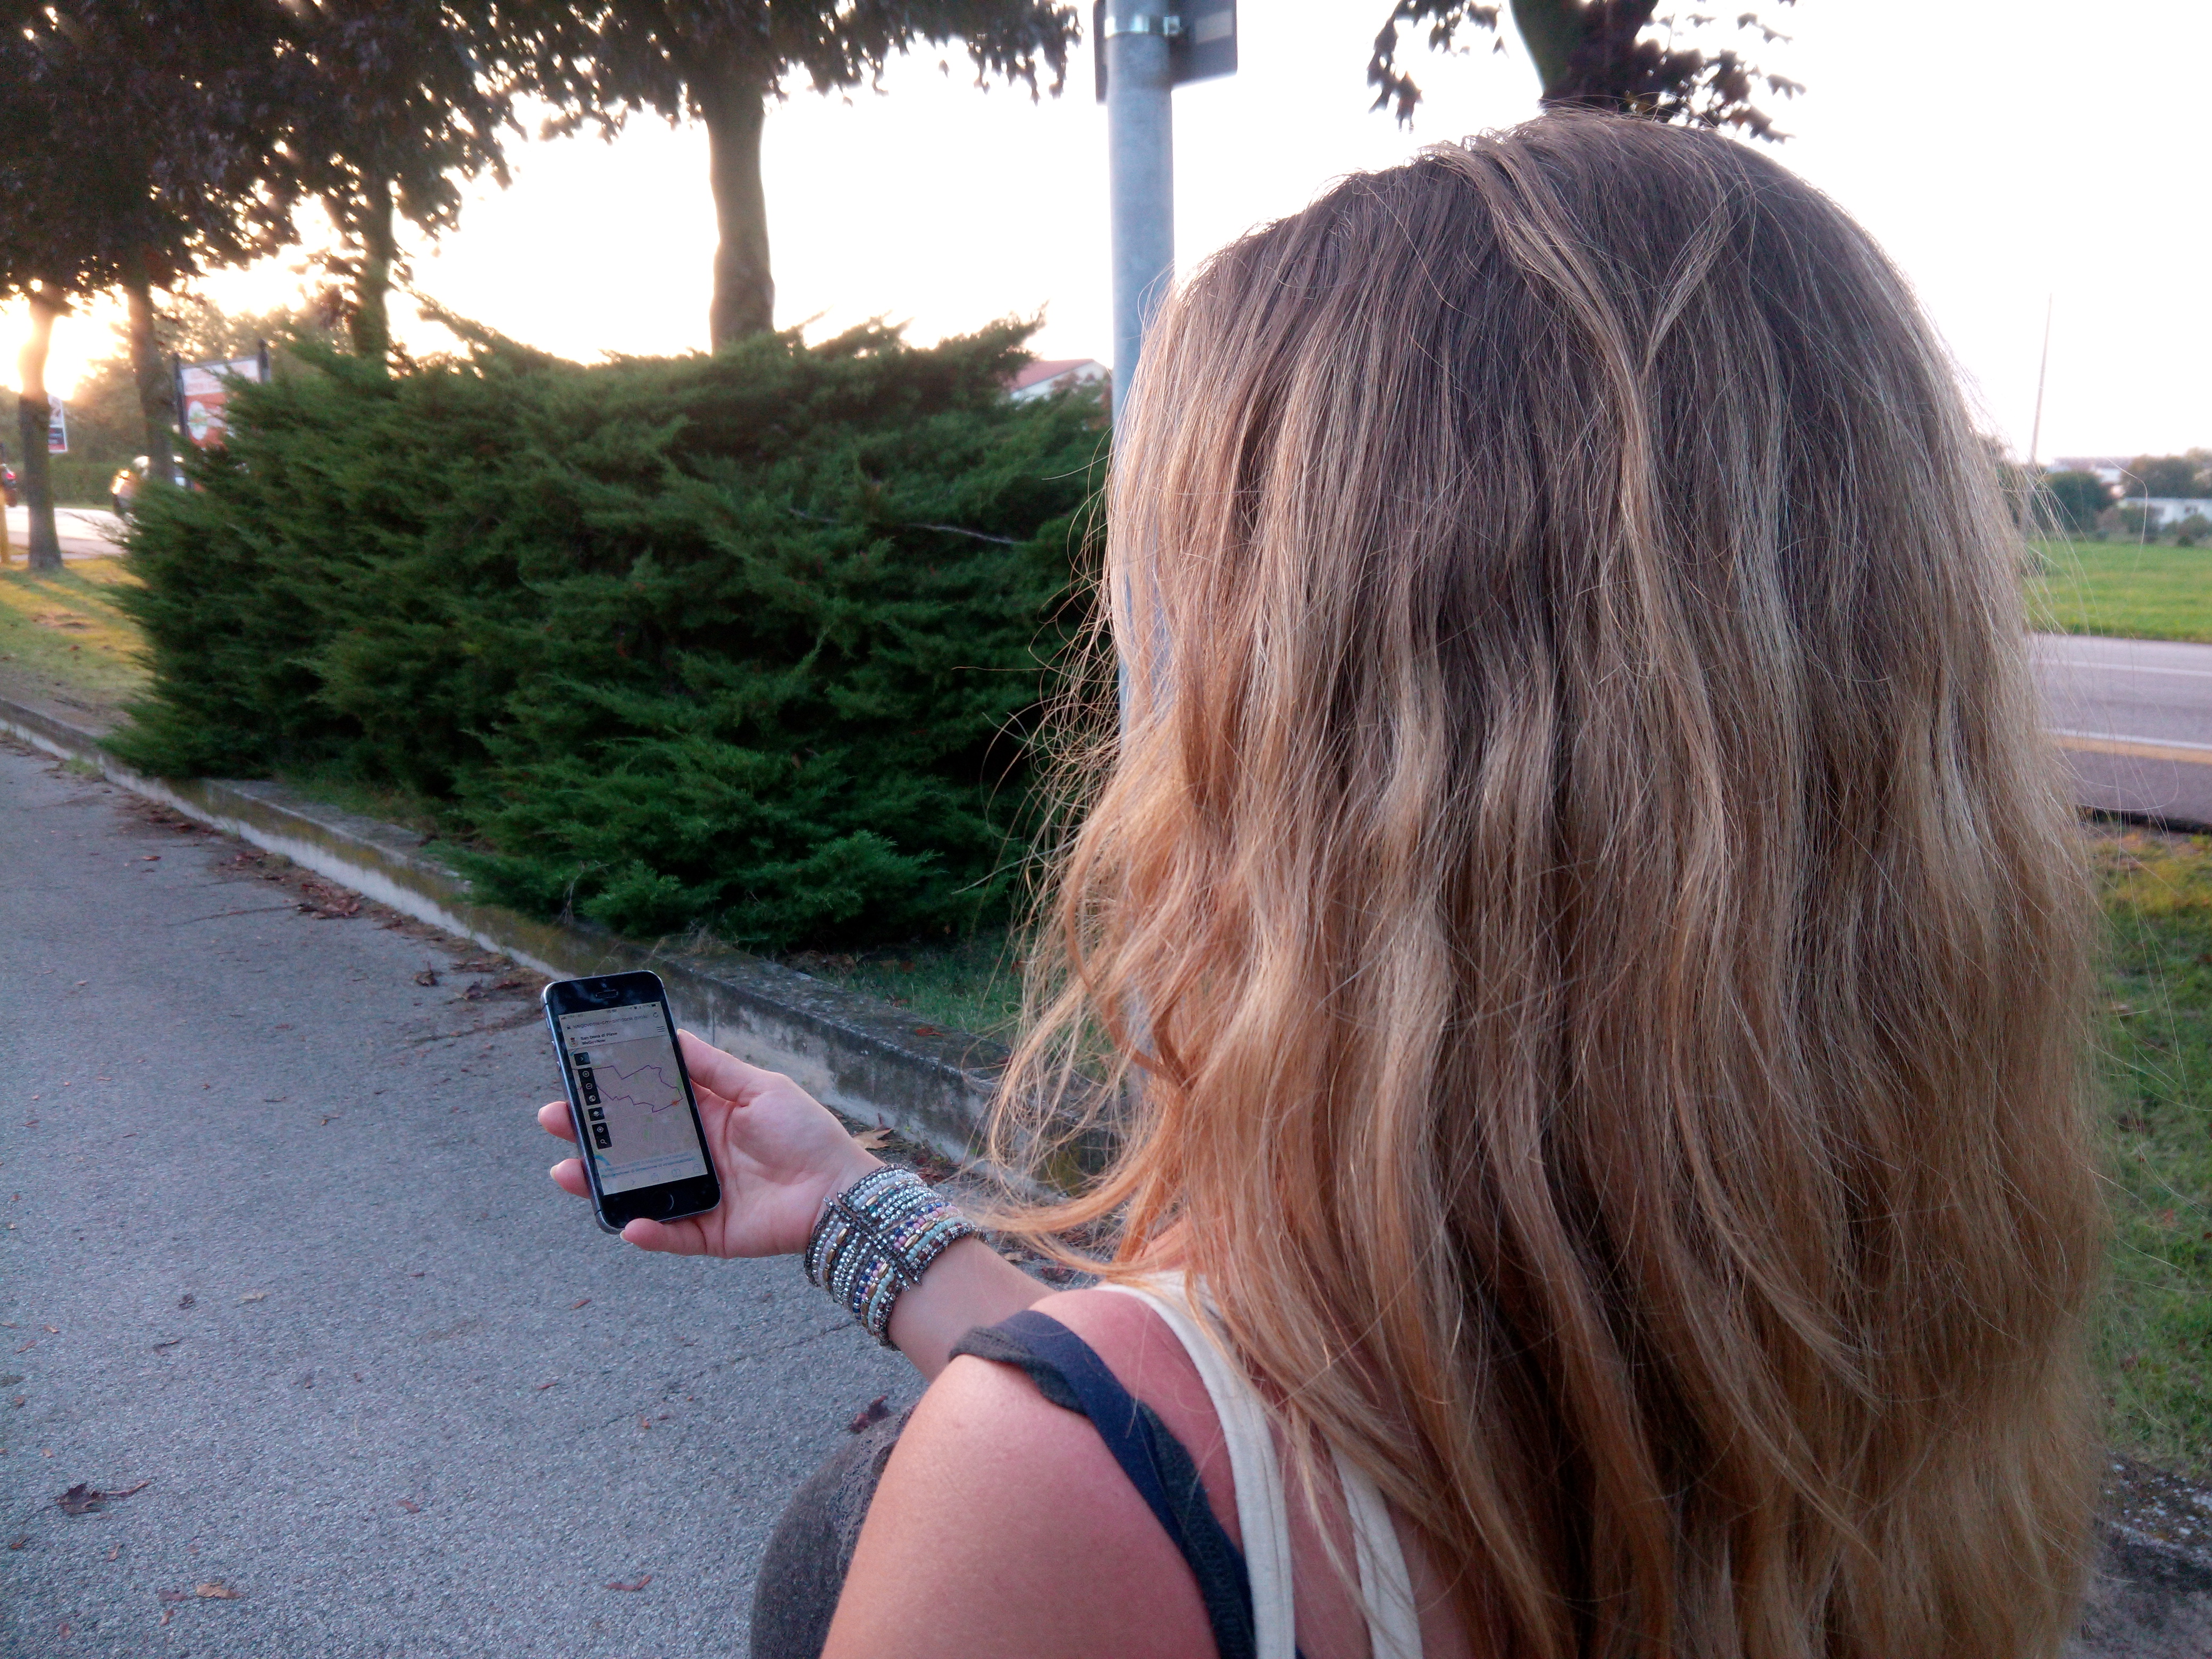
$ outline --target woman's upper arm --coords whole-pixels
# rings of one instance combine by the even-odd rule
[[[1018,1370],[969,1357],[954,1360],[927,1391],[894,1450],[864,1525],[825,1649],[825,1659],[1189,1659],[1212,1652],[1212,1639],[1192,1572],[1087,1419],[1047,1402]]]

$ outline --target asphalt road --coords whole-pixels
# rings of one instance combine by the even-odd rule
[[[557,1088],[531,988],[468,1000],[495,975],[454,971],[455,949],[387,914],[319,921],[222,838],[162,827],[131,798],[12,749],[0,750],[0,979],[10,990],[0,1035],[0,1654],[628,1656],[743,1653],[757,1553],[785,1499],[874,1395],[914,1398],[919,1381],[807,1286],[796,1262],[715,1263],[648,1256],[607,1238],[544,1177],[556,1149],[531,1115]],[[77,1484],[134,1494],[71,1516],[56,1500]]]
[[[2212,645],[2043,635],[2033,641],[2037,673],[2044,690],[2047,720],[2074,773],[2081,805],[2146,815],[2185,824],[2212,826]]]

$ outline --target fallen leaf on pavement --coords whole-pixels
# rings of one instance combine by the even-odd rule
[[[95,1512],[100,1509],[105,1494],[89,1486],[88,1483],[79,1482],[58,1498],[57,1501],[67,1514],[76,1515]]]
[[[644,1574],[633,1583],[624,1583],[611,1581],[605,1586],[610,1590],[627,1592],[642,1591],[652,1581],[653,1574]]]
[[[194,1595],[203,1599],[239,1599],[242,1593],[220,1581],[197,1584],[194,1588]]]
[[[554,1379],[535,1385],[535,1391],[543,1391],[556,1385],[558,1379]]]
[[[890,1414],[888,1406],[888,1395],[877,1397],[853,1418],[847,1426],[849,1433],[859,1434],[875,1423],[881,1421]]]
[[[184,1339],[180,1337],[162,1340],[152,1345],[152,1351],[159,1352],[179,1345]]]
[[[888,1145],[891,1139],[891,1132],[887,1128],[878,1127],[854,1133],[851,1138],[856,1146],[871,1152],[880,1150]]]
[[[257,1291],[241,1295],[239,1299],[240,1304],[257,1303],[266,1298],[270,1293],[265,1291]]]
[[[25,1352],[37,1346],[37,1339],[32,1339],[20,1345],[14,1352],[20,1353]]]
[[[25,1533],[9,1541],[7,1547],[9,1551],[20,1551],[27,1547],[31,1540],[30,1534]]]
[[[166,1626],[174,1616],[175,1609],[173,1606],[165,1608],[162,1618],[160,1622],[160,1626]]]
[[[439,981],[439,975],[434,969],[426,967],[413,975],[413,981],[418,985],[428,987],[435,986]]]
[[[196,1294],[187,1292],[180,1297],[177,1304],[179,1309],[185,1309],[191,1307],[196,1304]]]
[[[43,1326],[44,1330],[50,1334],[59,1334],[59,1328],[50,1325]]]
[[[589,1304],[592,1298],[587,1297],[573,1303],[571,1310],[579,1310]]]
[[[158,1589],[157,1597],[161,1603],[171,1605],[191,1600],[191,1592],[179,1589]]]
[[[104,1559],[112,1563],[118,1559],[120,1551],[120,1546],[119,1542],[111,1547]]]
[[[409,1499],[403,1498],[397,1501],[399,1507],[408,1513],[419,1513],[422,1506]]]

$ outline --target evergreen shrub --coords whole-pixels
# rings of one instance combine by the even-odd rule
[[[483,335],[468,357],[391,374],[332,354],[314,372],[234,393],[228,447],[189,462],[199,488],[151,501],[130,539],[155,689],[114,747],[130,763],[166,775],[319,771],[427,799],[486,896],[542,914],[574,913],[637,936],[701,927],[753,947],[891,939],[957,929],[1004,915],[1027,847],[1036,720],[1053,665],[1086,618],[1076,568],[1103,428],[1097,400],[1081,393],[1017,404],[1002,395],[1027,330],[1012,323],[924,350],[875,325],[810,349],[793,335],[760,337],[715,356],[574,366]]]

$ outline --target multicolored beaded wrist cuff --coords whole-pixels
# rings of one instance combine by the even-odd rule
[[[887,1323],[897,1296],[917,1282],[939,1254],[957,1239],[974,1235],[976,1229],[911,1171],[887,1167],[873,1170],[826,1201],[803,1259],[807,1277],[848,1310],[870,1334],[888,1347]]]

